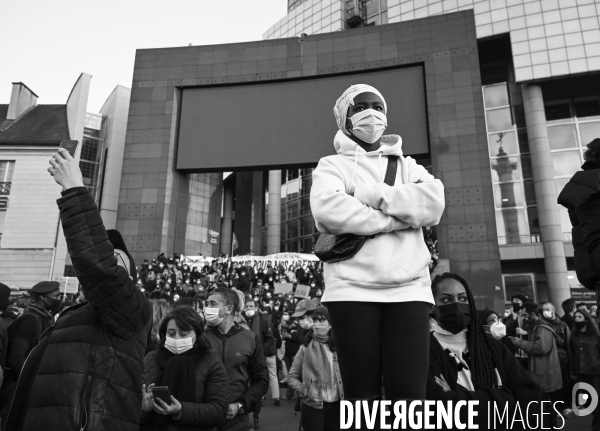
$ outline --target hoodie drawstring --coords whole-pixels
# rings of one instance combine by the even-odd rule
[[[357,167],[358,155],[358,150],[359,146],[357,145],[355,145],[355,161],[354,166],[351,183],[351,187],[354,192],[355,186],[354,182],[355,178],[355,175]]]

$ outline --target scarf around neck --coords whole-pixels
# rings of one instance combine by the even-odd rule
[[[328,346],[325,342],[319,341],[317,336],[313,332],[313,340],[311,340],[305,350],[302,370],[303,380],[307,388],[307,397],[317,404],[322,404],[323,400],[323,392],[326,391],[329,393],[333,392],[336,384],[332,371],[332,365],[329,358],[331,354]]]
[[[164,386],[168,387],[170,394],[181,403],[186,402],[196,402],[196,366],[200,359],[202,354],[200,346],[197,342],[192,349],[180,354],[174,354],[165,348],[163,343],[159,348],[157,356],[158,365],[161,371],[151,383],[155,383],[156,386]],[[156,414],[156,419],[152,419],[145,423],[141,429],[145,431],[166,429],[167,427],[176,425],[172,415],[164,416]],[[177,430],[190,430],[198,428],[196,427],[184,427],[177,425]]]

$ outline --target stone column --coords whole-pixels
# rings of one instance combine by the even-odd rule
[[[281,170],[269,170],[268,189],[267,222],[267,254],[272,254],[279,253],[280,249],[280,236],[281,214]]]
[[[533,173],[535,191],[542,240],[544,252],[544,260],[550,300],[560,311],[560,303],[571,296],[567,277],[567,268],[562,235],[562,230],[557,202],[557,192],[554,180],[554,172],[549,143],[542,91],[540,85],[523,85],[522,90]]]
[[[231,247],[232,247],[233,210],[234,200],[234,189],[232,185],[224,185],[223,210],[223,218],[221,224],[221,230],[220,253],[231,255],[232,253]]]

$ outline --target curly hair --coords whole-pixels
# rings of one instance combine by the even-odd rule
[[[584,154],[584,159],[591,162],[600,163],[600,138],[596,138],[586,145],[588,149]]]
[[[467,339],[467,343],[471,358],[472,378],[475,390],[481,390],[487,388],[492,388],[498,384],[494,368],[497,368],[500,375],[504,375],[503,371],[502,362],[497,352],[493,347],[491,337],[487,336],[484,330],[483,325],[476,310],[474,298],[466,280],[456,274],[447,272],[435,277],[432,283],[432,291],[435,292],[439,284],[445,280],[454,280],[462,284],[465,289],[469,303],[471,319],[468,326]]]

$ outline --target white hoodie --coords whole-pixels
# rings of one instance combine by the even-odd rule
[[[356,256],[343,261],[324,264],[325,290],[321,302],[336,301],[393,302],[422,301],[434,304],[430,286],[431,282],[428,267],[431,257],[423,238],[421,227],[437,225],[444,209],[445,201],[443,184],[437,180],[411,158],[402,156],[402,141],[399,135],[382,136],[379,150],[368,153],[339,130],[333,142],[338,154],[322,158],[312,176],[313,181],[310,196],[311,208],[318,230],[323,233],[338,234],[377,235],[372,239],[368,239]],[[391,187],[384,183],[388,155],[400,156],[395,185]]]

